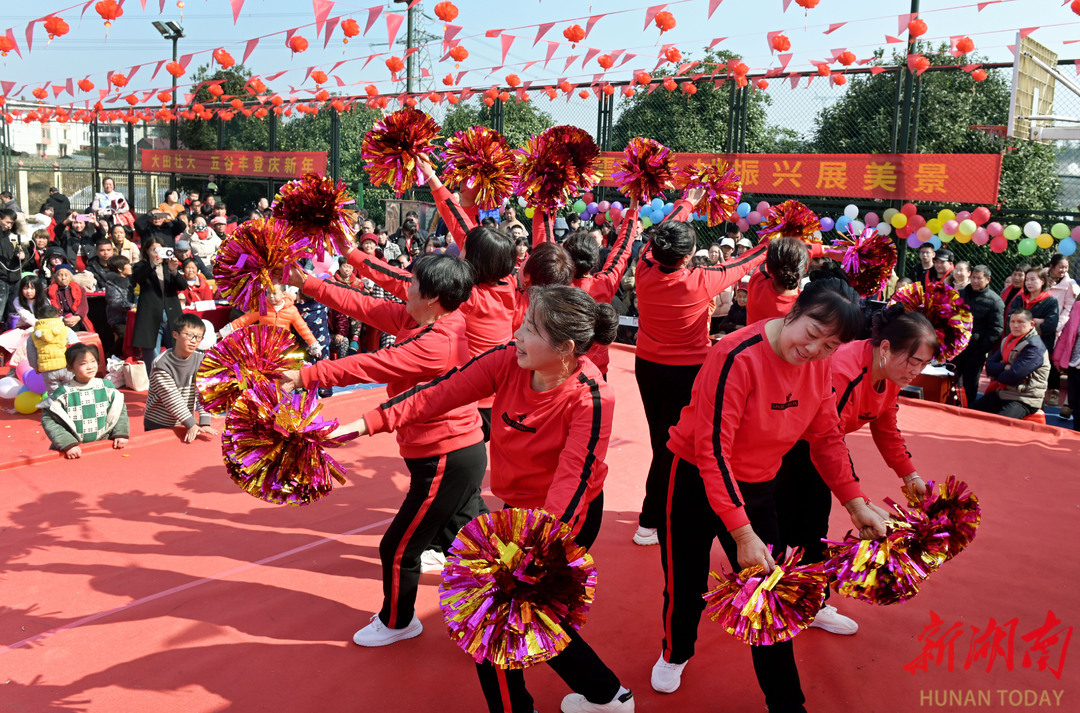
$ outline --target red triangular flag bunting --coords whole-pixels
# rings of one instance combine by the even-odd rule
[[[534,42],[534,47],[542,39],[547,32],[551,30],[555,23],[552,22],[548,23],[542,23],[538,26],[538,30]]]
[[[546,69],[555,52],[559,45],[559,43],[551,41],[546,41],[548,45],[546,52],[546,56],[544,62],[544,68]]]
[[[385,17],[387,26],[388,36],[388,45],[392,53],[396,36],[404,20],[402,15],[394,13],[386,13]]]
[[[234,20],[234,25],[237,23],[238,17],[242,9],[245,0],[230,0],[231,7]]]
[[[368,18],[363,35],[365,36],[368,33],[383,11],[383,6],[375,6],[368,8]]]
[[[830,34],[834,32],[842,27],[848,23],[844,22],[841,22],[839,23],[832,23],[829,25],[829,29],[824,32],[824,34]]]
[[[657,13],[665,9],[668,6],[665,4],[650,7],[646,9],[644,26],[642,30],[647,30],[649,26],[653,21]]]
[[[714,39],[710,42],[709,49],[710,49],[727,39],[727,37],[719,37]]]
[[[254,38],[247,41],[242,61],[241,63],[246,64],[250,55],[258,44],[259,42],[259,38]]]
[[[598,15],[592,16],[588,19],[583,40],[588,38],[591,31],[598,20],[606,16],[605,14]]]
[[[507,55],[516,37],[511,35],[504,34],[500,37],[502,52],[502,63],[505,64]]]
[[[336,17],[334,18],[329,18],[326,22],[324,30],[324,49],[328,47],[329,42],[331,39],[334,31],[340,21],[340,17]]]
[[[331,0],[312,0],[316,27],[316,36],[322,34],[324,26],[330,13],[335,3]]]
[[[588,49],[582,61],[582,67],[584,68],[592,58],[599,54],[600,50],[593,48],[588,48]]]
[[[707,17],[707,19],[711,19],[712,15],[719,6],[723,0],[709,0],[709,7]]]

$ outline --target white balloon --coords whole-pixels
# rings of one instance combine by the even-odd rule
[[[892,231],[892,226],[887,222],[883,221],[875,227],[880,235],[890,235]]]
[[[1030,221],[1024,225],[1023,230],[1024,235],[1029,238],[1037,238],[1042,232],[1041,224],[1036,221]]]
[[[527,205],[526,201],[524,197],[519,196],[517,199],[518,205],[523,208]]]
[[[17,378],[10,376],[0,378],[0,398],[5,399],[14,399],[21,389],[23,385]]]
[[[844,209],[844,215],[851,220],[853,220],[859,216],[859,210],[857,206],[853,204],[848,204]]]
[[[861,221],[857,220],[853,220],[850,225],[852,232],[858,235],[862,233],[865,228],[865,224]]]

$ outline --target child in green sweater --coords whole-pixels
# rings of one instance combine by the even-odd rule
[[[95,349],[82,343],[69,346],[65,353],[67,369],[74,376],[70,381],[60,386],[51,394],[52,402],[42,413],[42,426],[51,442],[51,448],[63,452],[67,459],[81,458],[81,443],[112,439],[114,449],[124,449],[129,435],[128,417],[123,396],[110,381],[97,378],[98,361]]]

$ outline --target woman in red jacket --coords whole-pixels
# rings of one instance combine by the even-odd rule
[[[769,241],[764,265],[751,276],[747,289],[746,319],[748,325],[762,320],[786,316],[798,297],[800,284],[807,271],[810,253],[803,242],[793,237],[781,237]]]
[[[770,571],[782,549],[776,503],[776,475],[785,453],[800,439],[807,439],[814,460],[833,493],[849,510],[853,523],[864,537],[884,536],[883,511],[867,504],[854,473],[839,426],[828,356],[859,333],[863,322],[858,295],[844,282],[834,278],[810,282],[786,317],[759,322],[724,337],[709,353],[694,384],[692,396],[667,442],[673,456],[665,522],[660,531],[662,562],[665,570],[663,651],[652,672],[653,689],[671,694],[679,687],[684,666],[693,654],[709,576],[711,542],[718,537],[734,570],[759,565]],[[750,647],[757,676],[771,713],[802,712],[805,699],[800,688],[792,641]]]
[[[491,449],[491,490],[507,507],[541,508],[571,527],[579,544],[589,547],[598,534],[603,508],[602,488],[608,470],[604,459],[610,438],[615,394],[585,354],[594,343],[611,343],[619,322],[612,306],[598,303],[577,287],[554,286],[532,289],[529,312],[514,341],[495,348],[437,380],[394,398],[366,414],[359,422],[341,427],[340,432],[358,430],[363,435],[395,430],[488,396],[494,397]],[[583,711],[634,711],[634,698],[579,634],[569,629],[571,642],[563,652],[547,662],[574,692],[561,703],[564,713]],[[500,670],[489,664],[476,665],[490,711],[533,712],[533,699],[526,689],[522,670]]]
[[[280,382],[285,390],[385,382],[388,395],[399,398],[409,390],[458,369],[469,360],[464,318],[458,308],[469,298],[473,283],[470,268],[453,255],[430,255],[418,258],[405,305],[372,298],[357,291],[293,271],[289,280],[321,303],[397,336],[395,347],[332,361],[326,360],[284,374]],[[381,646],[417,636],[424,629],[414,610],[422,553],[456,512],[478,495],[487,462],[478,413],[473,402],[466,400],[452,407],[434,411],[402,428],[398,435],[399,448],[410,474],[410,488],[401,507],[381,540],[379,549],[383,570],[383,605],[369,624],[355,633],[352,641],[361,646]]]
[[[703,195],[702,189],[692,189],[661,224],[654,229],[649,243],[642,249],[636,272],[636,288],[639,316],[635,374],[648,425],[653,456],[648,474],[638,528],[633,539],[639,545],[657,544],[657,529],[663,521],[665,496],[671,461],[666,445],[669,430],[678,420],[680,411],[690,400],[691,387],[710,347],[708,335],[708,306],[713,297],[736,283],[764,260],[766,247],[764,242],[731,261],[714,266],[687,268],[698,245],[698,237],[693,227],[686,223],[694,205]]]
[[[894,305],[874,313],[872,338],[843,344],[831,358],[832,386],[836,396],[841,432],[846,435],[868,425],[877,449],[887,464],[903,482],[901,486],[906,496],[925,494],[925,483],[917,472],[897,422],[899,392],[919,375],[938,351],[938,340],[933,325],[919,312],[906,313],[902,305]],[[832,500],[830,491],[814,463],[808,442],[801,439],[785,456],[777,477],[776,503],[782,541],[785,545],[804,548],[803,563],[825,560],[826,549],[821,540],[827,536]],[[849,635],[856,633],[858,626],[853,620],[838,613],[835,607],[826,604],[810,625],[833,633]]]

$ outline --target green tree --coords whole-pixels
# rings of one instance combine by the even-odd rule
[[[1010,89],[1009,80],[1003,72],[991,69],[986,80],[976,85],[969,74],[958,69],[929,71],[919,77],[919,106],[916,150],[921,153],[961,154],[970,153],[997,153],[1003,150],[999,142],[985,133],[971,130],[971,125],[1003,125],[1007,123]],[[848,89],[836,103],[821,110],[815,120],[815,131],[808,150],[825,153],[886,153],[890,151],[897,72],[852,76]],[[1016,139],[1009,142],[1005,149],[999,195],[1001,202],[1014,209],[1043,210],[1057,209],[1058,180],[1053,147]],[[979,62],[979,57],[954,58],[946,45],[935,49],[921,42],[916,50],[928,58],[933,66],[956,65]],[[900,66],[906,61],[906,55],[895,52],[888,62],[879,50],[876,64],[883,66]]]
[[[238,113],[222,127],[223,148],[233,150],[267,150],[269,140],[268,119],[248,117]],[[192,76],[194,83],[222,80],[223,99],[227,101],[234,96],[246,101],[253,98],[245,86],[252,75],[250,71],[242,65],[236,65],[228,69],[221,69],[211,72],[209,66],[199,66]],[[214,150],[218,148],[218,125],[219,119],[215,117],[207,122],[201,119],[181,120],[178,132],[181,145],[192,150]],[[196,93],[192,103],[211,104],[222,100],[213,98],[205,84]]]
[[[691,95],[659,87],[650,93],[640,89],[634,96],[621,100],[619,115],[612,128],[611,149],[621,151],[633,137],[651,138],[678,152],[723,153],[726,147],[733,82],[727,82],[719,89],[714,89],[714,80],[710,77],[714,64],[725,64],[736,56],[728,51],[706,51],[701,60],[705,69],[693,68],[690,73],[700,71],[706,74],[695,82],[698,91]],[[767,92],[753,91],[750,96],[747,111],[746,149],[752,153],[799,151],[801,141],[795,132],[787,128],[767,125],[766,108],[772,101]],[[676,68],[667,66],[652,73],[654,80],[673,75]]]
[[[503,133],[510,145],[515,147],[523,145],[529,137],[555,125],[554,119],[546,112],[538,108],[531,102],[523,102],[513,100],[503,103]],[[442,124],[442,136],[451,137],[457,131],[461,131],[473,126],[482,126],[493,127],[492,109],[486,106],[478,96],[475,102],[460,103],[448,112]]]

